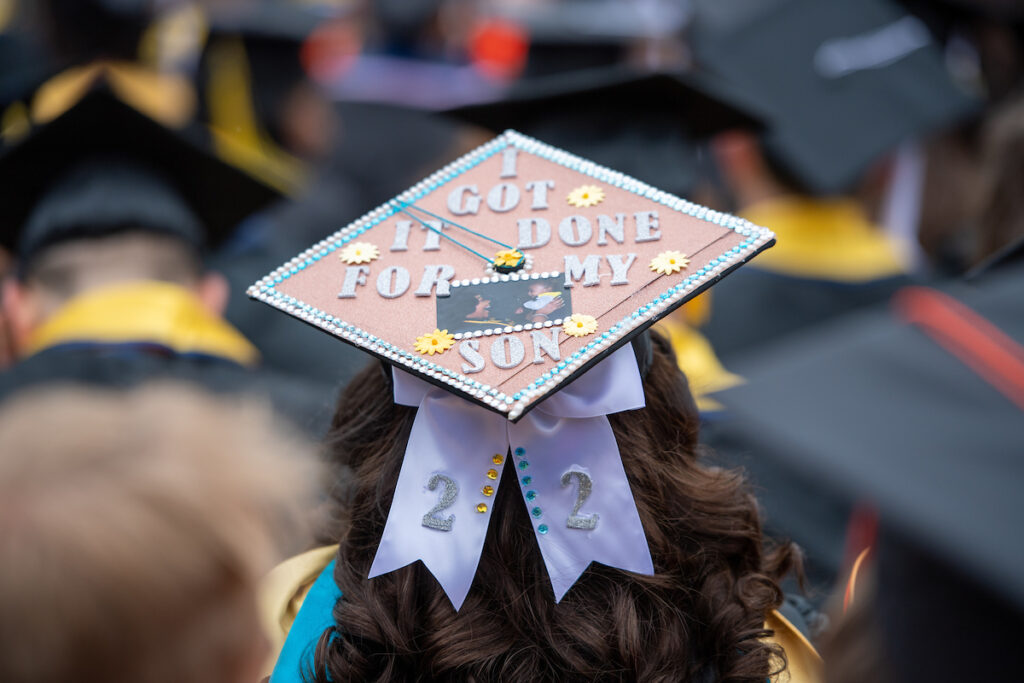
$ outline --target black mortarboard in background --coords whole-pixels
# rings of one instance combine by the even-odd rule
[[[586,69],[617,66],[630,61],[637,46],[649,40],[678,36],[690,15],[686,4],[670,0],[656,0],[644,3],[624,2],[620,0],[563,0],[553,3],[525,3],[520,7],[513,5],[496,8],[502,15],[524,25],[529,35],[530,45],[523,78],[537,78]]]
[[[290,90],[308,78],[301,60],[301,46],[317,26],[325,20],[324,14],[291,2],[275,2],[268,0],[253,1],[210,12],[211,42],[234,37],[242,41],[251,74],[253,104],[257,118],[275,139],[281,140],[278,128],[281,114],[280,109]]]
[[[696,61],[704,69],[730,81],[776,113],[765,138],[766,152],[806,189],[819,195],[849,191],[870,165],[901,142],[951,124],[975,110],[977,101],[957,86],[946,69],[943,57],[924,23],[888,0],[779,0],[730,6],[713,0],[701,0],[691,32]]]
[[[83,63],[102,58],[132,60],[137,57],[140,39],[155,14],[156,3],[145,0],[40,0],[38,4],[47,42],[56,60],[65,65]]]
[[[689,192],[697,178],[697,140],[731,128],[758,128],[765,115],[761,107],[724,82],[715,82],[697,74],[656,72],[647,74],[625,66],[583,70],[541,78],[525,79],[515,84],[497,101],[451,109],[451,115],[497,132],[508,128],[518,130],[677,193]]]
[[[379,204],[411,184],[446,157],[457,152],[465,126],[441,116],[415,108],[381,102],[351,102],[342,100],[335,103],[335,110],[341,118],[341,136],[335,152],[336,164],[346,175],[358,184],[366,208]]]
[[[0,245],[16,251],[23,261],[43,246],[59,239],[107,234],[122,228],[149,228],[177,234],[191,244],[204,237],[206,246],[214,247],[227,238],[240,220],[278,196],[274,191],[224,163],[188,137],[189,131],[173,132],[124,104],[102,87],[92,91],[57,119],[33,130],[27,138],[0,154]],[[67,191],[66,199],[82,207],[82,212],[67,220],[40,221],[33,213],[44,198],[49,210],[62,215],[60,191]],[[82,169],[117,169],[104,179],[83,175]],[[144,176],[134,180],[125,169],[145,169]],[[180,220],[173,220],[167,212],[174,203]],[[197,234],[189,216],[193,217],[205,234]],[[22,234],[28,223],[32,223],[32,235]]]
[[[830,489],[869,502],[878,508],[883,531],[875,551],[878,583],[877,612],[893,681],[1014,680],[1024,664],[1018,640],[1024,611],[1024,536],[1020,531],[1024,508],[1020,487],[1024,477],[1024,315],[1020,293],[1024,284],[1024,261],[1019,259],[949,293],[913,287],[898,294],[891,309],[853,318],[759,357],[748,369],[748,384],[725,392],[720,398],[755,432],[768,453]]]

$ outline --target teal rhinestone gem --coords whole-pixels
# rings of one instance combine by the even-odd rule
[[[521,481],[524,486],[529,486],[532,482],[532,477],[530,476],[524,476]]]
[[[540,524],[537,529],[538,532],[543,535],[548,533],[549,529],[547,525],[545,524]]]
[[[542,509],[539,507],[535,507],[531,509],[531,514],[536,518],[538,518],[542,516]]]
[[[529,465],[528,461],[524,460],[523,460],[519,462],[518,466],[521,470],[525,470]]]
[[[521,457],[525,455],[525,449],[522,447],[517,447],[514,452],[516,456]]]
[[[526,499],[530,501],[533,501],[537,496],[537,492],[533,490],[529,490],[525,495]]]

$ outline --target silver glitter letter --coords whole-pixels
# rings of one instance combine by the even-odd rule
[[[589,221],[583,216],[574,215],[569,216],[562,220],[559,226],[558,231],[559,236],[564,243],[569,246],[581,246],[587,243],[592,235],[592,229]],[[577,238],[573,226],[575,222],[578,233]]]
[[[597,255],[587,255],[582,263],[576,255],[564,255],[565,273],[564,287],[573,287],[573,280],[578,280],[583,277],[583,287],[599,285],[599,273],[600,257]]]
[[[518,147],[510,146],[504,149],[502,153],[502,168],[500,178],[515,178],[517,174],[516,164],[518,151]]]
[[[376,283],[377,290],[380,295],[385,298],[397,298],[406,292],[410,285],[410,274],[405,268],[397,266],[392,266],[383,270],[378,276]]]
[[[655,241],[661,239],[661,234],[659,230],[659,219],[657,211],[648,211],[636,212],[634,215],[636,223],[636,242],[642,242]]]
[[[389,251],[406,251],[408,248],[408,239],[412,222],[407,220],[398,220],[396,224],[395,239]]]
[[[441,297],[445,297],[450,295],[450,280],[454,277],[455,273],[454,268],[449,265],[425,265],[423,275],[420,283],[414,294],[421,297],[430,296],[431,291],[436,283],[436,296]]]
[[[478,340],[474,339],[469,339],[461,342],[458,347],[459,353],[463,358],[473,364],[463,363],[461,367],[464,374],[471,374],[479,372],[483,370],[485,366],[485,362],[483,357],[478,351],[480,344]]]
[[[529,181],[525,186],[527,192],[532,190],[533,194],[531,210],[541,210],[549,208],[547,196],[549,189],[555,188],[555,182],[552,180]]]
[[[598,224],[598,237],[597,244],[602,246],[607,244],[606,236],[610,235],[617,243],[622,244],[625,238],[624,227],[625,214],[621,213],[616,213],[614,222],[606,215],[601,214],[597,216]]]
[[[516,367],[524,360],[525,354],[524,346],[521,340],[514,336],[508,335],[503,335],[492,343],[490,353],[492,361],[497,367],[504,369],[508,369]]]
[[[509,183],[500,183],[492,188],[488,193],[487,202],[489,208],[496,213],[502,213],[507,212],[515,208],[518,204],[520,200],[520,191],[516,185]]]
[[[627,255],[627,259],[623,264],[622,256],[617,254],[607,254],[606,258],[612,270],[612,278],[610,282],[611,285],[624,285],[628,284],[627,275],[630,268],[637,256],[634,252]]]
[[[542,247],[549,242],[551,235],[551,229],[550,225],[546,220],[539,218],[528,218],[517,220],[519,238],[517,246],[518,249],[526,249]],[[536,226],[536,232],[534,235],[534,226]]]
[[[455,215],[477,214],[480,206],[480,200],[477,185],[461,185],[453,189],[448,198],[447,203],[448,210]]]
[[[426,231],[426,240],[422,251],[436,251],[440,249],[440,240],[441,236],[440,232],[447,227],[441,221],[424,221],[425,225],[421,224],[421,228]]]
[[[534,355],[533,364],[539,364],[543,362],[542,352],[547,354],[554,361],[560,361],[560,356],[558,344],[559,327],[549,329],[550,337],[547,331],[531,331],[531,336],[533,344]]]
[[[346,267],[345,275],[341,291],[338,295],[338,298],[355,298],[355,290],[357,285],[366,285],[366,276],[370,271],[369,267],[362,265],[350,266]]]

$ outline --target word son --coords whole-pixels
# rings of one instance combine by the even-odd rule
[[[490,346],[486,350],[486,355],[495,366],[502,369],[513,369],[526,360],[527,348],[522,339],[512,335],[501,335],[481,340],[477,338],[465,339],[458,346],[458,352],[464,360],[461,367],[463,373],[468,375],[482,371],[486,364],[484,349],[482,349],[481,341]],[[556,362],[560,360],[559,341],[561,329],[557,328],[530,331],[529,341],[533,364],[544,363],[544,354]]]

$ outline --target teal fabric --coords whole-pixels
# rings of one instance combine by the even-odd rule
[[[342,591],[335,584],[333,576],[335,562],[333,559],[325,568],[311,587],[293,623],[270,678],[270,683],[301,683],[303,671],[313,671],[313,656],[316,644],[324,631],[334,625],[333,608],[342,595]]]

